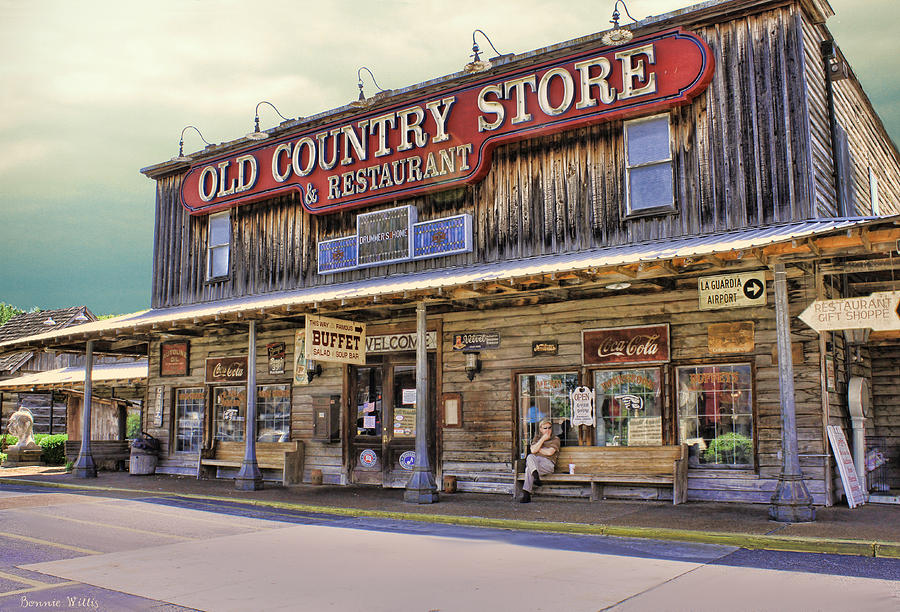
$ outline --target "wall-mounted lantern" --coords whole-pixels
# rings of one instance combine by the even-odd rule
[[[465,369],[467,376],[471,382],[474,378],[475,374],[481,372],[481,362],[479,358],[479,352],[465,352]]]

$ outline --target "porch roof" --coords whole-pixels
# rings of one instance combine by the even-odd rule
[[[85,379],[85,371],[83,366],[55,369],[21,376],[0,381],[0,391],[12,392],[50,389],[83,384]],[[148,374],[148,365],[146,360],[109,364],[95,364],[92,369],[92,380],[94,384],[111,383],[135,383],[146,382]]]
[[[338,309],[362,302],[378,303],[388,299],[399,298],[408,302],[449,300],[454,298],[453,291],[472,292],[491,290],[523,291],[516,283],[537,277],[552,279],[570,273],[580,273],[599,281],[612,282],[616,275],[642,278],[649,273],[657,276],[677,274],[691,262],[707,258],[720,266],[754,258],[764,265],[777,258],[791,259],[825,257],[847,253],[850,248],[893,250],[900,235],[900,216],[819,219],[660,241],[653,241],[453,268],[448,268],[347,282],[189,305],[146,310],[0,343],[0,353],[102,339],[113,342],[140,334],[164,333],[198,325],[244,321],[272,316],[298,316],[328,308]]]

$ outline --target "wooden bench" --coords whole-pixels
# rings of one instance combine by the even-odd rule
[[[124,463],[129,462],[131,440],[91,440],[91,456],[98,469],[116,470],[120,467],[124,468]],[[81,440],[66,440],[65,445],[66,460],[75,462],[80,452]],[[123,465],[119,465],[121,461]]]
[[[540,475],[541,483],[591,484],[591,501],[600,499],[602,485],[668,486],[673,488],[673,504],[684,503],[687,498],[687,447],[683,445],[665,446],[616,447],[610,446],[571,446],[561,448],[554,474]],[[516,474],[515,495],[521,496],[525,476],[524,472]],[[569,464],[575,464],[575,474],[569,474]],[[519,469],[524,471],[524,460],[522,463]]]
[[[257,464],[261,470],[277,470],[281,472],[283,485],[287,486],[301,483],[302,479],[304,455],[304,446],[302,441],[296,440],[289,442],[258,442],[256,446]],[[241,468],[245,452],[245,446],[243,442],[230,442],[214,440],[211,448],[201,450],[198,466],[198,478],[216,477],[219,468]]]

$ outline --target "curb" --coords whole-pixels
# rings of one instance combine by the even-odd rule
[[[164,494],[186,499],[225,502],[340,516],[378,518],[475,527],[581,535],[610,536],[732,546],[748,549],[809,553],[818,553],[885,558],[900,558],[900,542],[875,542],[827,538],[797,537],[702,531],[648,527],[632,527],[597,524],[573,523],[418,513],[414,512],[385,511],[312,505],[288,502],[270,501],[156,490],[95,486],[30,480],[14,477],[0,478],[0,484],[7,484],[87,491],[99,491],[156,495]]]

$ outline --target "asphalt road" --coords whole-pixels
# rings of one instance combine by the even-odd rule
[[[359,518],[158,496],[57,493],[46,489],[1,485],[0,490],[0,611],[32,609],[77,610],[204,610],[395,611],[568,610],[900,610],[900,560],[830,555],[739,550],[732,547],[620,538],[511,531],[370,518]]]

